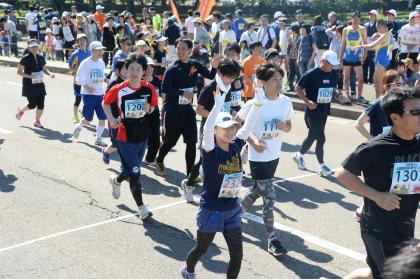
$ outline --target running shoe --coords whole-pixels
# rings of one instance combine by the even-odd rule
[[[120,198],[121,190],[121,183],[118,183],[116,179],[117,179],[117,176],[113,175],[109,177],[109,181],[112,187],[112,195],[114,199],[118,199]]]
[[[110,158],[111,154],[106,152],[106,148],[104,147],[102,150],[102,158],[103,162],[107,165],[109,165],[110,161]]]
[[[184,197],[187,201],[188,202],[192,202],[193,200],[193,192],[195,188],[192,186],[187,185],[188,179],[186,179],[182,180],[182,184],[181,182]]]
[[[276,257],[286,254],[287,254],[287,250],[284,248],[276,235],[275,235],[268,239],[268,252],[275,256]]]
[[[152,212],[149,211],[145,205],[143,205],[139,206],[139,208],[138,217],[142,220],[144,220],[151,216],[152,216]]]
[[[296,152],[296,154],[294,154],[292,158],[296,163],[298,167],[298,169],[303,170],[307,170],[306,166],[305,165],[305,160],[304,162],[303,156],[299,156]]]
[[[77,139],[78,138],[79,138],[81,130],[82,130],[82,127],[78,125],[76,125],[73,132],[73,138]]]
[[[15,114],[17,115],[15,115],[17,120],[20,120],[24,114],[24,112],[18,108],[18,112]]]
[[[326,177],[330,176],[334,174],[334,171],[329,168],[328,166],[324,165],[320,168],[320,169],[318,173],[318,175],[322,177]]]
[[[37,121],[35,121],[33,125],[38,128],[44,128],[44,127],[38,119]]]
[[[361,104],[369,104],[369,101],[365,99],[365,98],[361,96],[362,97],[358,97],[357,99],[357,102]]]
[[[195,273],[191,273],[187,271],[187,267],[185,266],[183,267],[182,267],[180,271],[183,279],[196,279],[196,277]]]
[[[165,167],[163,163],[158,163],[160,162],[155,161],[156,169],[156,174],[160,176],[166,176]]]
[[[363,215],[363,207],[358,207],[355,211],[355,216],[357,219],[361,219]]]
[[[144,164],[149,165],[154,165],[155,162],[153,161],[149,161],[146,159],[144,159],[143,162]]]
[[[80,120],[79,116],[75,116],[72,118],[72,122],[75,124],[79,123],[80,121]]]
[[[101,138],[97,138],[95,141],[95,145],[98,146],[103,147],[107,147],[107,145]]]

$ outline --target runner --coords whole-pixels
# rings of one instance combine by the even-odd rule
[[[376,48],[375,53],[375,60],[374,58],[375,65],[375,69],[373,78],[375,86],[376,98],[379,98],[383,91],[382,79],[385,72],[390,64],[390,61],[392,57],[392,50],[394,43],[393,38],[387,27],[387,22],[384,20],[378,20],[376,26],[378,33],[379,38],[378,38],[371,43],[365,45],[361,45],[361,47],[367,50]]]
[[[331,50],[326,50],[322,57],[320,67],[311,70],[302,76],[295,88],[298,95],[305,103],[305,122],[308,129],[308,136],[303,142],[299,152],[294,155],[293,159],[297,164],[298,168],[302,170],[307,170],[304,161],[303,156],[309,149],[312,145],[314,141],[317,141],[315,151],[317,159],[320,165],[318,175],[325,177],[332,175],[334,173],[324,162],[324,145],[326,140],[325,135],[325,127],[330,110],[330,104],[332,99],[333,91],[336,85],[336,72],[332,70],[334,66],[339,65],[335,52]]]
[[[420,91],[413,89],[394,89],[383,98],[381,105],[386,115],[388,122],[392,127],[391,131],[361,145],[343,162],[343,166],[336,176],[340,182],[352,191],[364,197],[363,215],[361,219],[361,233],[367,254],[366,261],[374,278],[383,278],[383,264],[389,258],[396,255],[405,242],[414,238],[415,221],[417,209],[420,201],[420,191],[418,187],[420,152],[420,140],[417,134],[420,132]],[[363,174],[364,182],[357,177]]]
[[[282,144],[282,134],[290,132],[292,125],[291,120],[293,113],[293,109],[291,99],[282,94],[283,79],[286,77],[284,71],[276,65],[268,63],[258,67],[256,73],[256,78],[262,83],[266,100],[261,109],[261,112],[248,140],[249,145],[248,156],[252,178],[254,181],[253,189],[242,199],[241,208],[243,213],[247,212],[254,203],[259,197],[263,197],[263,219],[268,235],[268,252],[276,256],[280,256],[287,253],[287,250],[282,246],[279,238],[274,231],[274,220],[273,209],[276,198],[276,194],[273,183],[273,178],[277,168]],[[254,101],[248,101],[237,115],[236,120],[242,121],[246,119]]]
[[[28,101],[28,105],[27,105],[21,109],[19,107],[16,117],[20,121],[25,111],[36,109],[36,113],[34,126],[38,128],[44,128],[40,120],[43,113],[45,97],[46,93],[45,86],[43,79],[44,74],[50,76],[51,78],[55,78],[54,74],[49,72],[46,66],[46,62],[43,56],[39,55],[39,45],[37,39],[32,39],[28,41],[28,48],[24,55],[19,62],[17,73],[23,77],[22,82],[22,96],[26,97]]]
[[[354,69],[357,79],[357,103],[366,104],[369,102],[362,97],[363,85],[363,70],[362,65],[367,55],[360,46],[367,44],[367,31],[363,26],[359,25],[361,14],[356,10],[352,15],[352,25],[343,29],[342,41],[339,60],[343,68],[344,81],[343,79],[345,98],[343,101],[346,104],[351,104],[349,88],[350,82],[350,73],[352,68]]]
[[[160,115],[159,108],[157,105],[154,110],[151,114],[146,115],[146,119],[147,119],[150,126],[150,134],[148,138],[148,146],[147,153],[143,162],[147,164],[154,164],[160,145]],[[143,78],[143,80],[148,82],[154,86],[158,97],[160,96],[161,81],[155,73],[155,63],[151,58],[147,58],[148,66]]]
[[[207,69],[198,62],[189,58],[193,45],[190,39],[181,38],[176,41],[176,53],[179,59],[170,65],[165,73],[162,85],[162,93],[166,95],[164,102],[164,136],[163,143],[159,150],[158,156],[156,159],[156,173],[160,176],[166,176],[164,160],[171,148],[175,146],[180,136],[183,136],[186,147],[185,155],[186,163],[186,174],[189,174],[194,164],[196,154],[197,130],[195,114],[192,105],[194,87],[198,74],[200,74],[209,79],[214,79],[217,71],[216,69],[220,59],[218,55],[214,56],[211,63],[212,69]]]
[[[197,105],[196,113],[202,117],[200,129],[200,148],[202,145],[202,138],[204,126],[209,115],[215,103],[214,96],[217,86],[222,93],[227,93],[224,103],[220,111],[231,114],[233,109],[237,111],[239,109],[231,104],[238,99],[232,100],[231,84],[238,78],[241,68],[237,61],[230,59],[224,59],[219,63],[215,81],[212,82],[203,89],[198,100]],[[193,202],[193,196],[194,184],[199,175],[199,170],[202,163],[202,158],[201,155],[198,163],[194,165],[187,179],[185,179],[181,182],[185,199],[189,202]]]
[[[108,129],[111,141],[111,145],[102,149],[102,159],[104,163],[108,165],[110,162],[110,157],[113,152],[118,151],[118,144],[117,137],[118,129],[112,128],[110,123],[108,120]],[[115,73],[117,77],[111,80],[107,87],[106,92],[103,99],[106,99],[108,94],[110,93],[110,89],[114,86],[123,83],[127,78],[127,70],[125,67],[125,60],[120,60],[115,63]],[[118,119],[119,115],[118,102],[110,104],[112,114],[115,119]]]
[[[105,142],[102,139],[103,131],[104,133],[106,116],[101,105],[104,92],[103,84],[105,79],[105,65],[102,59],[103,55],[103,50],[106,48],[98,41],[94,41],[90,45],[91,56],[83,61],[79,66],[76,77],[76,81],[81,87],[81,92],[83,100],[83,119],[74,127],[73,136],[76,140],[78,138],[83,127],[89,124],[92,121],[95,111],[99,121],[96,130],[96,136],[95,145],[103,147],[107,146]]]
[[[127,73],[128,80],[111,88],[103,102],[103,108],[112,128],[118,129],[117,140],[123,169],[120,175],[113,175],[109,178],[112,188],[112,195],[117,200],[120,196],[121,188],[121,183],[125,180],[129,178],[130,190],[139,210],[139,218],[143,220],[152,215],[143,202],[140,178],[141,172],[140,167],[143,156],[147,147],[147,138],[150,132],[148,125],[148,121],[145,115],[151,114],[158,103],[157,95],[154,86],[147,82],[141,80],[148,66],[146,57],[140,55],[132,54],[125,60],[125,66]],[[118,103],[120,116],[119,121],[113,116],[110,105],[114,103]]]
[[[262,56],[263,50],[261,42],[257,41],[258,42],[253,42],[249,45],[250,55],[244,60],[242,65],[244,70],[243,69],[243,74],[246,87],[243,93],[243,98],[245,102],[254,97],[253,82],[255,78],[255,72],[257,68],[266,62]]]
[[[77,41],[78,49],[74,52],[73,52],[69,59],[68,64],[70,69],[73,74],[74,78],[73,86],[75,98],[73,109],[73,116],[72,120],[74,124],[80,123],[78,112],[82,97],[81,92],[81,86],[77,84],[76,79],[76,75],[79,67],[82,61],[91,56],[90,50],[87,50],[87,36],[82,33],[77,35],[76,43]]]
[[[203,191],[197,216],[197,243],[187,256],[186,265],[181,270],[181,274],[184,279],[196,279],[195,267],[200,258],[212,243],[217,232],[222,232],[228,246],[230,258],[227,274],[228,279],[236,279],[240,271],[243,253],[242,240],[241,219],[240,215],[241,211],[237,198],[242,184],[242,166],[240,156],[240,150],[249,134],[250,128],[254,126],[264,99],[263,91],[259,90],[253,103],[251,111],[247,118],[243,128],[237,131],[239,123],[235,122],[229,114],[221,111],[225,103],[226,92],[222,95],[217,86],[214,98],[215,104],[209,115],[204,128],[202,153],[204,174]],[[260,85],[257,81],[256,86]]]

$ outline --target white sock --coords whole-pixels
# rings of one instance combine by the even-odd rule
[[[98,125],[96,129],[96,139],[101,139],[103,133],[105,128],[105,126],[102,126]]]
[[[302,156],[304,155],[299,152],[296,153],[297,157],[304,157]]]
[[[80,131],[83,127],[82,123],[77,123],[79,124],[76,124],[75,128],[79,129]]]

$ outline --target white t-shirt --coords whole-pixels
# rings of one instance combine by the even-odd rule
[[[236,35],[234,31],[232,30],[223,30],[220,32],[220,36],[219,41],[222,45],[222,54],[224,54],[224,50],[226,46],[230,43],[236,43]]]
[[[105,69],[105,62],[101,59],[95,62],[90,58],[86,58],[88,59],[83,60],[80,65],[77,72],[76,79],[78,84],[82,86],[81,91],[81,95],[96,95],[100,96],[104,94]],[[84,87],[86,85],[95,89],[95,93],[90,93],[86,91]]]
[[[259,153],[249,144],[248,156],[250,161],[263,162],[271,161],[279,158],[282,145],[282,131],[278,130],[277,131],[276,120],[282,121],[284,122],[291,119],[293,115],[293,107],[290,98],[284,95],[280,94],[276,100],[267,100],[267,102],[263,104],[259,117],[253,130],[253,134],[260,140],[264,141],[267,148],[261,153]],[[253,101],[249,100],[238,113],[239,119],[245,120],[250,111]]]
[[[244,31],[241,36],[240,41],[246,41],[248,46],[253,42],[256,42],[257,40],[257,33],[256,31],[252,31],[250,34],[248,31]]]
[[[268,27],[260,27],[257,32],[257,36],[259,41],[262,43],[262,44],[264,48],[267,44],[270,37],[272,40],[276,39],[275,31],[274,30],[271,26],[266,26]]]
[[[416,25],[405,24],[400,30],[398,34],[398,35],[400,39],[404,36],[410,33],[420,34],[420,27]],[[407,45],[406,45],[402,43],[400,45],[400,49],[401,53],[408,53],[408,50]],[[420,48],[420,44],[417,44],[414,48],[410,50],[410,53],[418,53]]]
[[[75,40],[75,39],[72,33],[70,26],[66,26],[61,29],[63,29],[63,33],[64,39],[66,42],[71,42]]]
[[[54,44],[53,42],[55,50],[62,50],[62,47],[63,43],[61,39],[60,40],[54,39]]]
[[[185,25],[187,29],[187,33],[194,33],[194,26],[193,19],[195,19],[191,16],[192,17],[188,17],[185,21]]]
[[[220,25],[222,25],[218,22],[214,22],[212,23],[211,32],[211,37],[213,38],[217,33],[220,29]]]
[[[36,18],[37,18],[37,13],[31,12],[30,12],[25,15],[25,19],[28,23],[29,27],[28,30],[31,31],[38,31],[37,24],[34,23]]]
[[[288,41],[289,30],[287,29],[283,30],[280,30],[279,35],[279,45],[281,50],[280,55],[287,55]]]

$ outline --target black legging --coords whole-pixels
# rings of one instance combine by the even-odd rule
[[[320,164],[324,164],[324,144],[326,140],[325,135],[325,127],[327,119],[327,116],[323,117],[305,117],[305,122],[308,129],[308,134],[307,138],[303,142],[300,151],[301,154],[305,154],[309,149],[312,145],[315,140],[317,141],[315,151],[317,159]]]
[[[27,97],[28,103],[28,108],[32,110],[33,109],[37,108],[38,110],[42,110],[44,109],[45,95],[41,95],[43,96],[34,96],[36,97],[31,96]]]
[[[77,107],[79,107],[82,99],[82,96],[77,96],[76,94],[75,99],[74,106]]]
[[[196,147],[195,143],[186,143],[185,157],[186,163],[186,167],[187,175],[189,175],[193,167],[196,155]],[[157,163],[162,163],[164,158],[165,158],[174,145],[172,147],[169,143],[163,142],[162,146],[160,147],[158,156],[156,159]]]
[[[189,186],[193,186],[196,178],[199,176],[199,170],[201,166],[202,162],[202,158],[201,155],[199,161],[195,164],[193,166],[190,173],[189,174],[187,184]]]
[[[141,206],[144,204],[142,198],[142,188],[141,184],[139,180],[140,176],[140,174],[131,174],[129,177],[129,183],[131,192],[134,199],[137,205],[137,206]],[[126,176],[121,173],[117,178],[116,181],[121,184],[122,182],[128,178],[128,176]]]
[[[147,153],[145,159],[150,162],[154,162],[160,147],[160,113],[158,109],[156,109],[151,114],[147,116],[149,120],[151,133],[149,137],[148,138],[148,148]]]
[[[228,246],[230,258],[229,265],[227,272],[227,279],[236,279],[240,271],[243,254],[242,237],[242,232],[240,228],[233,230],[227,230],[223,232],[224,237],[226,242]],[[196,245],[189,253],[186,260],[187,264],[187,271],[191,273],[195,272],[195,267],[200,258],[207,250],[210,245],[214,239],[216,233],[204,233],[197,230],[197,241]]]

